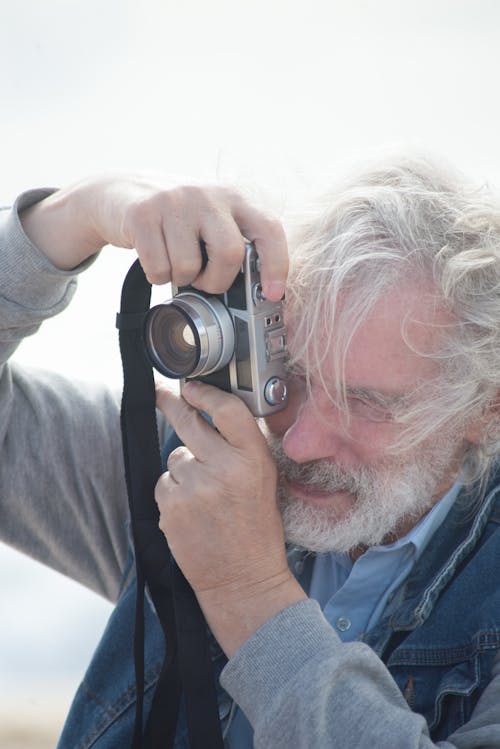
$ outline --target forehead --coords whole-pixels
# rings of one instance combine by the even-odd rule
[[[407,283],[387,292],[374,306],[366,319],[355,331],[350,339],[345,358],[344,383],[350,387],[372,389],[382,392],[401,394],[408,393],[438,373],[438,364],[434,358],[442,346],[442,338],[453,322],[453,318],[445,308],[437,303],[431,284],[419,285]],[[334,338],[329,331],[322,331],[317,343],[327,354],[322,376],[327,383],[332,378],[331,363],[335,345]],[[350,300],[346,299],[339,304],[348,305]]]

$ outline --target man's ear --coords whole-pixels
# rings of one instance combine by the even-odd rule
[[[472,444],[476,444],[483,442],[488,433],[491,429],[493,424],[496,425],[496,432],[500,432],[500,390],[498,390],[496,396],[487,406],[483,412],[471,422],[466,431],[465,439]]]

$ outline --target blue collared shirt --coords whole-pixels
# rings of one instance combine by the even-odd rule
[[[377,623],[391,595],[407,577],[433,535],[448,514],[460,490],[460,484],[456,483],[406,535],[391,544],[370,548],[353,563],[348,554],[329,553],[319,554],[315,558],[310,587],[308,595],[319,602],[325,616],[343,641],[357,640]]]

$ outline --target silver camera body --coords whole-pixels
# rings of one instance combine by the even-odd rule
[[[166,377],[184,380],[197,379],[237,395],[244,401],[255,416],[266,416],[285,408],[287,398],[285,364],[287,355],[286,336],[281,302],[271,302],[264,297],[260,281],[259,260],[253,244],[247,243],[243,264],[232,285],[224,294],[208,295],[190,286],[178,287],[172,284],[172,300],[151,308],[146,317],[144,335],[146,351],[153,366]]]

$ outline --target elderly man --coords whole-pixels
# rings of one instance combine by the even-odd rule
[[[500,376],[500,209],[486,190],[478,190],[423,159],[398,158],[363,171],[324,200],[293,240],[286,303],[290,356],[289,404],[285,410],[258,425],[239,399],[200,383],[187,383],[180,398],[161,387],[157,403],[185,445],[172,451],[156,492],[164,532],[177,561],[192,586],[222,653],[214,656],[221,678],[220,711],[228,747],[500,747],[500,590],[496,573],[500,559],[498,476],[495,462],[498,451]],[[74,704],[60,746],[120,747],[130,741],[132,665],[126,655],[133,585],[126,582],[106,635]],[[272,234],[278,250],[274,267],[266,243],[262,244],[265,290],[279,297],[283,241],[279,230],[229,193],[219,193],[216,220],[230,215],[242,234],[258,242]],[[157,621],[150,610],[147,621],[147,685],[154,683],[163,650]],[[186,209],[172,211],[171,222],[183,213],[185,225],[207,239],[199,222],[200,193],[184,195]],[[25,220],[26,229],[42,249],[53,246],[53,235],[36,236],[43,205]],[[182,281],[197,280],[200,264],[191,248],[182,262]],[[151,224],[151,202],[139,200],[131,215],[144,226]],[[152,278],[169,278],[182,254],[174,250]],[[218,433],[197,413],[201,409],[210,415]],[[130,243],[100,232],[100,239]],[[118,517],[107,520],[117,536]],[[93,558],[92,549],[83,549],[80,558]],[[122,558],[111,576],[117,581]]]

